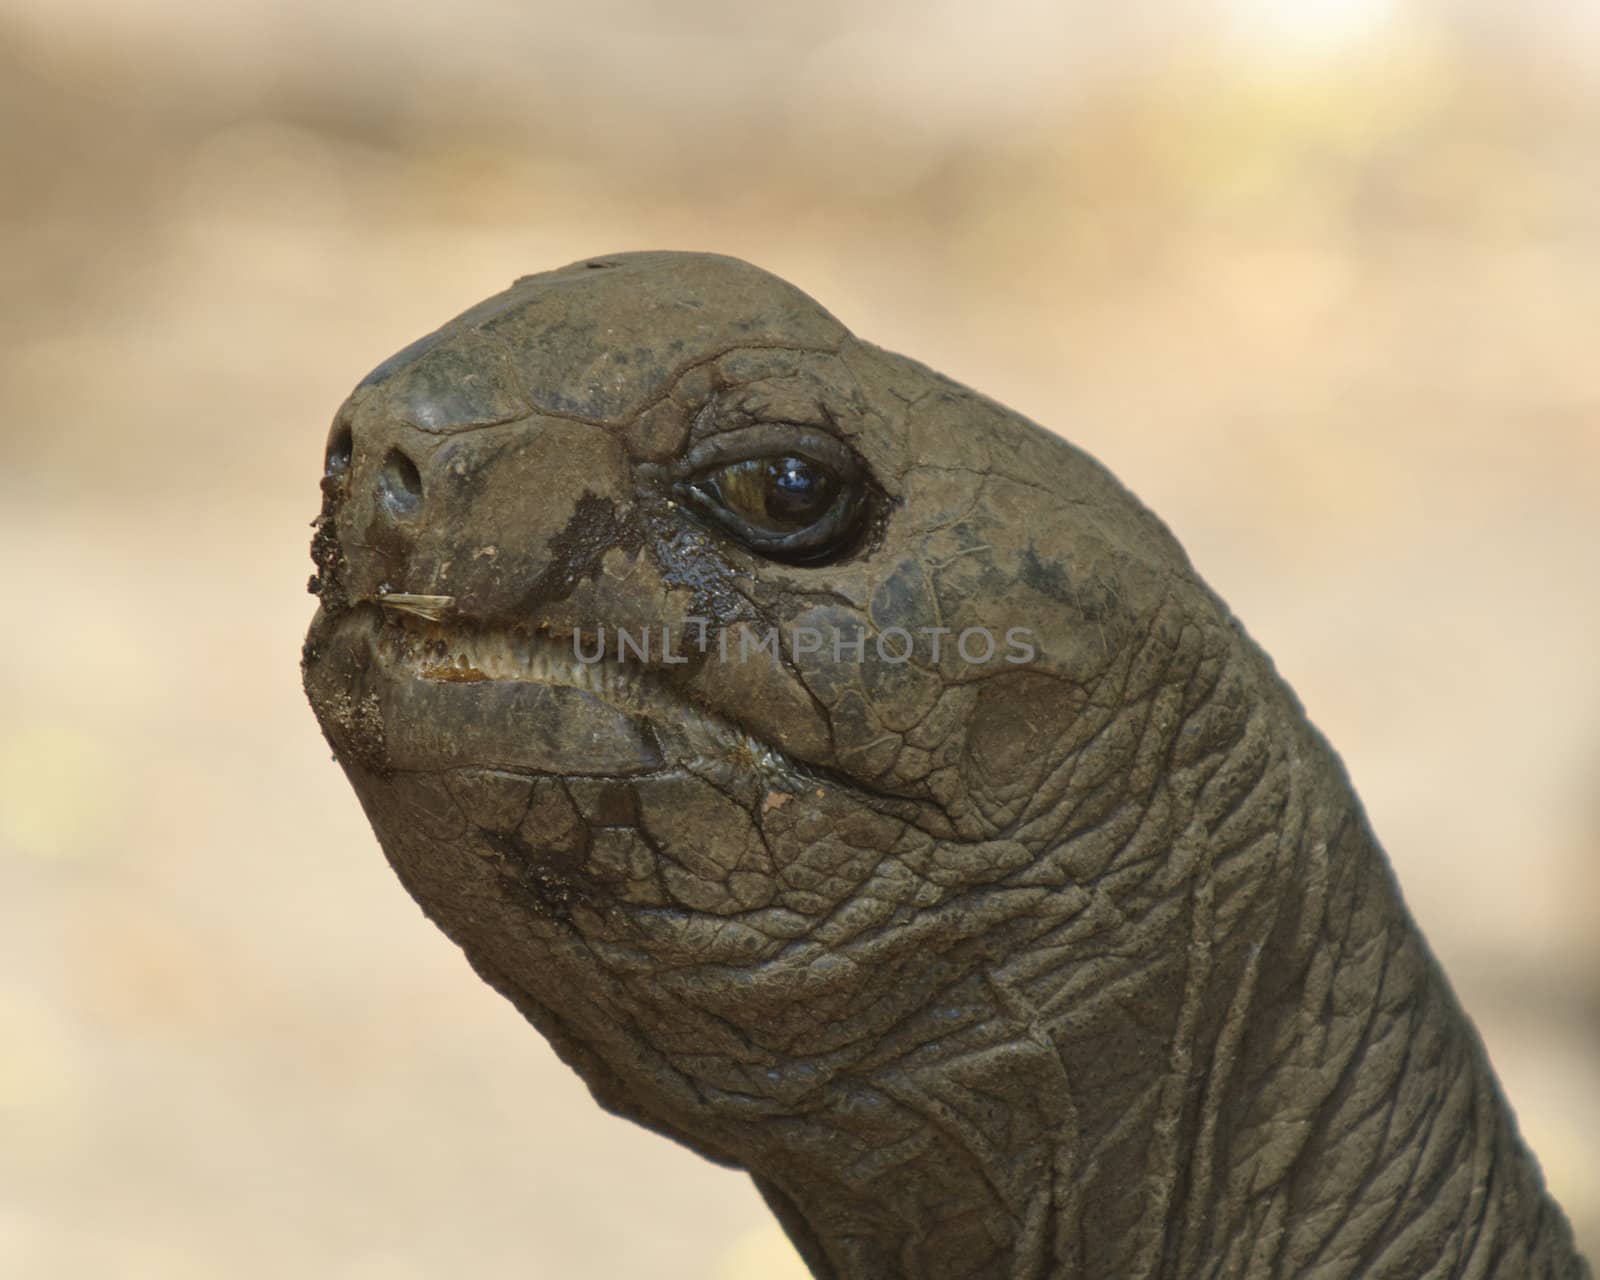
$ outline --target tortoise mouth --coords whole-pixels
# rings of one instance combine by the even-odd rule
[[[810,782],[801,766],[726,717],[685,697],[657,668],[608,653],[581,653],[573,638],[535,626],[478,623],[458,616],[441,619],[364,603],[314,623],[306,667],[307,690],[337,752],[344,756],[340,738],[351,718],[339,709],[360,706],[369,729],[350,754],[393,771],[439,772],[467,767],[556,776],[636,777],[685,771],[709,777],[757,776],[771,789],[798,791]]]

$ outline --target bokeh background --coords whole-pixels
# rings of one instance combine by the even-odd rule
[[[0,589],[8,656],[0,665],[0,1274],[21,1277],[691,1277],[778,1280],[801,1272],[745,1181],[609,1117],[419,914],[395,883],[303,703],[296,671],[322,444],[334,408],[369,366],[517,275],[624,248],[708,248],[749,258],[799,283],[864,336],[916,356],[1042,421],[1097,454],[1170,523],[1342,750],[1418,915],[1479,1022],[1523,1126],[1592,1252],[1600,1252],[1600,268],[1600,11],[1590,0],[1329,0],[861,2],[313,3],[309,0],[2,0],[0,35]]]

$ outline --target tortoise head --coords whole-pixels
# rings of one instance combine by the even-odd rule
[[[880,1067],[941,1043],[976,1051],[1015,1029],[995,1008],[991,977],[1007,956],[1160,877],[1128,851],[1158,836],[1164,808],[1129,801],[1156,784],[1156,745],[1181,757],[1236,729],[1238,713],[1201,722],[1189,743],[1139,731],[1148,719],[1178,724],[1215,685],[1229,624],[1168,533],[1093,460],[1027,421],[910,361],[862,343],[793,286],[727,257],[643,252],[527,277],[384,362],[338,411],[328,447],[314,554],[321,603],[305,646],[305,686],[324,730],[403,883],[484,975],[540,1027],[607,1106],[786,1185],[801,1165],[824,1178],[906,1129],[914,1108],[882,1083]],[[1117,1073],[1116,1039],[1104,1045],[1107,1078]],[[1175,654],[1195,679],[1172,680]]]

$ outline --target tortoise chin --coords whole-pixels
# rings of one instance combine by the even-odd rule
[[[722,717],[681,696],[654,670],[626,663],[612,655],[579,657],[571,641],[539,629],[420,618],[414,612],[361,604],[338,612],[318,611],[305,647],[304,684],[322,729],[359,796],[390,861],[425,908],[452,935],[451,918],[462,913],[463,928],[488,896],[528,918],[571,926],[575,909],[658,908],[727,914],[766,906],[773,898],[769,852],[751,819],[753,811],[768,815],[801,793],[812,806],[830,795],[805,769]],[[589,919],[591,933],[602,929],[597,914]]]

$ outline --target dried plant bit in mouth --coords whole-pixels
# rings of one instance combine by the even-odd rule
[[[471,665],[464,655],[457,655],[453,662],[444,662],[421,666],[419,673],[422,679],[458,683],[467,683],[487,681],[493,677]]]
[[[382,593],[373,599],[386,610],[395,610],[433,621],[439,621],[455,610],[456,600],[455,596],[402,593]]]

